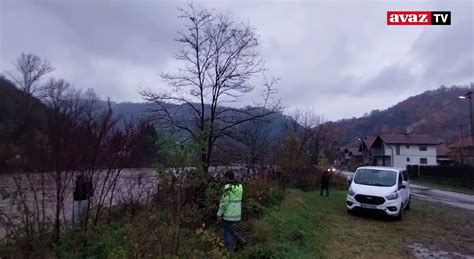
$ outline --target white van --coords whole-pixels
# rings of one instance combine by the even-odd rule
[[[387,215],[395,217],[401,221],[404,209],[410,210],[411,192],[408,180],[408,175],[407,170],[387,167],[364,166],[366,167],[359,167],[350,181],[350,186],[348,190],[346,202],[347,209],[350,213],[357,209],[368,209],[384,211]]]

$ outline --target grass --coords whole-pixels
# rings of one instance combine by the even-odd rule
[[[414,199],[412,201],[412,210],[405,213],[404,220],[400,222],[382,218],[363,216],[349,216],[345,207],[345,191],[334,191],[329,198],[319,196],[318,192],[303,192],[289,189],[281,206],[271,211],[255,225],[265,226],[264,234],[268,236],[260,242],[242,252],[242,257],[312,258],[389,258],[412,257],[407,247],[414,243],[421,243],[433,249],[448,251],[454,251],[464,254],[474,255],[474,213],[464,210]]]
[[[450,191],[469,194],[474,194],[474,189],[466,187],[456,186],[443,183],[436,182],[425,179],[418,179],[416,180],[411,180],[412,183],[421,185],[433,188]]]

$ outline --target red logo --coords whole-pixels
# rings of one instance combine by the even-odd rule
[[[387,11],[387,25],[451,25],[451,11]]]

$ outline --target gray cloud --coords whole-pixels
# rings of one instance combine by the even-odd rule
[[[374,109],[386,108],[407,97],[442,85],[465,84],[474,81],[473,26],[473,2],[468,0],[453,1],[401,2],[389,1],[385,2],[341,0],[336,2],[319,0],[313,1],[195,1],[199,5],[232,14],[235,20],[247,23],[256,28],[260,38],[262,53],[270,74],[281,78],[279,94],[288,110],[311,108],[330,119],[357,116]],[[159,89],[168,87],[159,77],[160,72],[173,71],[178,67],[172,56],[180,48],[174,40],[177,30],[182,28],[182,22],[177,17],[177,8],[184,5],[187,1],[56,1],[24,1],[0,0],[0,72],[12,69],[11,63],[22,52],[32,52],[49,59],[57,69],[53,76],[65,78],[79,88],[94,88],[99,95],[117,101],[141,101],[137,92],[138,86]],[[451,26],[387,26],[384,21],[387,10],[451,10],[453,15]],[[241,101],[243,105],[259,97],[259,79],[255,79],[256,92]]]

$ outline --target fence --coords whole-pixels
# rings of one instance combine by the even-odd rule
[[[465,165],[449,166],[420,166],[415,165],[411,166],[407,166],[408,172],[411,179],[421,179],[436,182],[465,187],[474,188],[474,167]]]

